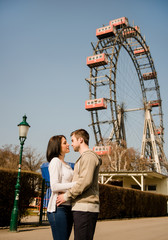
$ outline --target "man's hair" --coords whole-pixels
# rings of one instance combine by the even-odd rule
[[[83,129],[79,129],[74,131],[73,131],[70,136],[75,135],[76,139],[79,139],[80,137],[83,138],[84,142],[85,142],[85,144],[89,145],[89,135],[87,131]]]

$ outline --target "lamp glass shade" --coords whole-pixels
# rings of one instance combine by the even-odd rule
[[[19,137],[23,137],[26,138],[27,137],[28,129],[29,131],[29,126],[24,125],[20,125],[19,128]]]
[[[26,121],[27,118],[25,114],[23,117],[23,121],[19,124],[18,123],[19,131],[19,137],[21,137],[26,138],[27,136],[28,131],[30,127],[30,126]]]

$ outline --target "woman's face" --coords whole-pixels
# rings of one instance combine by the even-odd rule
[[[66,139],[63,137],[62,136],[61,143],[61,154],[63,154],[63,155],[70,152],[69,148],[69,144],[68,144]]]

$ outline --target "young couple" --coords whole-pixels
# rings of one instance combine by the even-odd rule
[[[46,156],[49,163],[50,185],[52,191],[47,210],[48,219],[51,226],[53,238],[55,240],[68,240],[71,233],[73,222],[74,224],[74,240],[92,240],[94,235],[99,209],[99,194],[98,179],[99,167],[101,164],[101,159],[96,153],[89,149],[89,135],[87,131],[82,128],[71,133],[72,146],[75,152],[79,152],[80,156],[76,163],[73,171],[68,164],[65,163],[64,158],[66,153],[69,153],[69,144],[68,144],[65,136],[61,135],[53,136],[49,141]]]

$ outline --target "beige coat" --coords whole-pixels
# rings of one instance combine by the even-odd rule
[[[72,181],[77,183],[74,186],[65,193],[65,199],[67,200],[71,199],[72,201],[72,210],[75,211],[84,211],[95,212],[99,212],[99,191],[98,178],[99,168],[101,164],[101,159],[96,153],[91,150],[87,150],[81,155],[75,164],[73,180]]]

